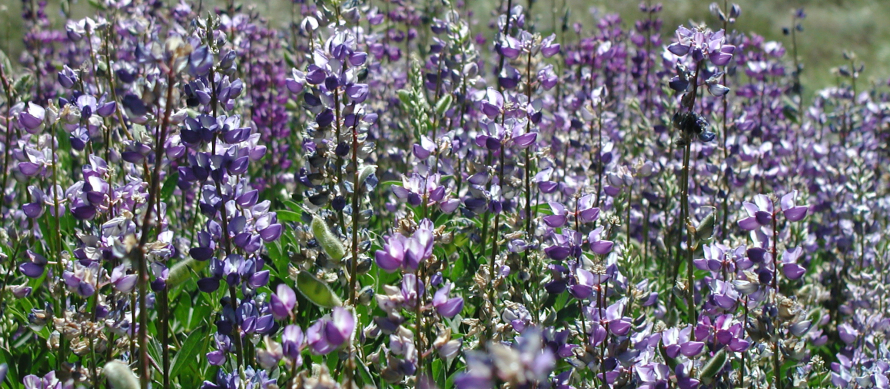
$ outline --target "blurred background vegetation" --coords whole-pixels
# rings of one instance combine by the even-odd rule
[[[860,78],[864,82],[884,83],[890,75],[890,10],[890,0],[732,0],[742,7],[742,14],[734,26],[739,31],[763,35],[767,41],[780,41],[786,46],[789,60],[791,53],[790,36],[783,36],[782,27],[791,27],[793,10],[803,7],[807,15],[803,22],[804,30],[798,36],[798,52],[805,69],[801,76],[806,95],[811,96],[816,90],[832,85],[837,81],[831,70],[847,63],[842,55],[845,50],[853,52],[866,67]],[[587,31],[595,27],[595,15],[618,12],[626,26],[631,27],[633,22],[643,16],[638,7],[639,0],[533,0],[533,14],[538,31],[548,34],[553,29],[554,11],[559,12],[564,4],[569,10],[569,25],[579,22]],[[664,0],[661,16],[664,22],[662,32],[667,44],[676,26],[694,21],[705,21],[714,29],[722,25],[709,11],[710,0]],[[0,0],[1,46],[15,62],[22,48],[21,37],[23,30],[21,15],[22,0]],[[275,24],[284,26],[289,22],[291,1],[287,0],[267,0],[259,2],[248,0],[236,0],[236,2],[255,7]],[[475,30],[491,36],[495,33],[487,26],[493,9],[499,4],[499,0],[466,0],[475,11]],[[62,28],[61,0],[48,0],[47,11],[58,27]],[[86,0],[71,0],[73,18],[89,16],[92,11]],[[204,0],[205,8],[207,4],[222,3],[222,0]],[[528,0],[517,0],[526,7]],[[179,0],[164,0],[170,3]]]

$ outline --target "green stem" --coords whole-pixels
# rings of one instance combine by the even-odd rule
[[[169,316],[168,318],[169,303],[168,288],[166,287],[158,293],[160,308],[159,314],[160,318],[161,331],[160,335],[162,348],[162,363],[163,385],[164,388],[170,388],[170,370],[169,335]]]
[[[12,137],[11,114],[10,109],[14,105],[14,101],[10,84],[2,64],[0,64],[0,80],[2,82],[6,99],[6,135],[4,141],[4,161],[2,175],[2,180],[0,180],[0,197],[5,197],[5,191],[7,183],[10,159],[12,152],[11,148],[12,142]],[[2,205],[6,205],[6,201],[0,201],[0,222],[4,222],[6,213],[2,211]]]
[[[360,195],[362,183],[358,182],[359,178],[358,151],[358,131],[355,124],[352,129],[353,144],[352,151],[353,177],[352,219],[353,223],[352,234],[352,254],[349,284],[349,297],[350,305],[356,306],[356,289],[358,273],[359,235],[358,233],[359,229],[361,199]],[[357,117],[354,122],[358,123],[359,119]]]
[[[686,252],[687,278],[688,317],[689,323],[694,325],[697,321],[697,313],[695,307],[694,293],[693,244],[693,237],[688,234],[687,223],[690,223],[689,196],[689,183],[690,179],[689,168],[691,152],[691,146],[694,138],[691,135],[684,132],[682,136],[685,141],[682,170],[682,175],[681,218],[678,222],[679,233],[678,236],[678,253],[682,252],[681,247],[683,231],[687,231],[687,248]],[[691,97],[688,104],[685,108],[690,112],[694,110],[698,87],[698,79],[701,67],[704,64],[700,61],[696,63],[696,69],[691,84],[692,86]],[[679,270],[679,261],[677,267]]]
[[[155,165],[149,181],[148,201],[142,224],[140,240],[136,255],[138,270],[139,321],[138,340],[141,367],[140,384],[142,389],[147,389],[150,381],[147,335],[148,318],[146,304],[147,284],[149,276],[147,262],[145,255],[145,247],[148,242],[152,213],[156,204],[160,201],[160,173],[163,165],[164,147],[170,124],[170,119],[173,107],[174,73],[167,74],[167,87],[164,116],[159,127],[159,132],[155,147]]]
[[[779,301],[779,286],[778,279],[779,275],[778,266],[777,243],[778,238],[777,219],[777,215],[774,210],[772,217],[772,221],[773,237],[771,247],[771,253],[773,258],[774,270],[774,276],[772,280],[774,291],[774,300],[775,308],[778,309]],[[774,352],[773,356],[775,385],[777,389],[782,389],[781,366],[780,355],[781,353],[778,334],[779,330],[778,326],[774,326]]]

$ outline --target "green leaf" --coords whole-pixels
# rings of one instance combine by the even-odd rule
[[[101,1],[97,0],[88,0],[88,2],[92,7],[97,9],[100,10],[106,10],[106,8],[104,4]]]
[[[268,255],[272,260],[272,264],[276,266],[276,267],[280,267],[283,262],[286,264],[285,260],[286,258],[281,243],[277,241],[271,244],[267,244],[266,247]]]
[[[174,172],[173,174],[169,174],[164,181],[161,191],[161,197],[164,202],[168,202],[176,188],[179,176],[178,172]]]
[[[700,377],[704,379],[709,378],[716,376],[726,363],[727,357],[725,349],[721,349],[718,353],[705,364],[701,371]]]
[[[170,377],[175,378],[180,375],[185,367],[196,365],[196,357],[204,353],[208,345],[207,328],[199,326],[196,330],[191,333],[183,344],[181,349],[174,358],[170,374]]]
[[[170,269],[167,281],[168,288],[172,289],[180,285],[189,278],[190,275],[195,274],[208,266],[210,261],[196,261],[192,257],[174,264]]]
[[[284,199],[283,198],[282,203],[293,211],[299,211],[306,212],[307,210],[303,207],[295,202],[291,200]]]
[[[12,71],[12,64],[10,60],[6,54],[4,50],[0,50],[0,66],[2,66],[5,74],[10,74]]]
[[[378,187],[386,187],[394,185],[403,185],[403,182],[400,180],[392,180],[388,181],[379,182]]]
[[[403,104],[408,105],[410,106],[412,102],[413,96],[410,91],[404,90],[398,90],[397,93],[398,98],[400,99]]]
[[[327,284],[304,270],[297,274],[296,286],[299,292],[311,302],[323,308],[331,308],[342,305],[342,301]]]
[[[361,358],[355,358],[356,363],[358,370],[358,376],[364,385],[369,386],[375,387],[377,386],[370,373],[370,372],[364,362]]]
[[[276,210],[276,214],[279,221],[292,222],[301,222],[301,215],[297,212],[285,210]]]
[[[711,208],[711,212],[703,218],[696,228],[695,239],[697,242],[701,242],[705,240],[710,239],[713,235],[716,217],[716,209],[713,207],[705,207],[707,208]]]
[[[24,94],[29,92],[34,84],[34,81],[31,73],[24,73],[17,79],[13,83],[12,87],[15,91],[15,94],[20,97]]]
[[[190,329],[197,328],[202,325],[209,325],[206,323],[211,316],[212,307],[207,304],[202,304],[199,300],[191,310],[190,315],[187,321],[187,328]]]
[[[368,164],[370,165],[365,165],[360,171],[359,178],[357,182],[359,185],[364,183],[365,181],[371,174],[376,172],[377,166],[378,165]]]
[[[435,107],[437,115],[443,115],[451,107],[453,99],[451,94],[446,94],[440,98]]]
[[[283,54],[284,59],[288,67],[297,67],[297,65],[293,57],[288,51],[284,51]]]
[[[13,355],[8,351],[0,347],[0,361],[8,363],[7,379],[11,382],[21,382],[18,375],[18,364],[13,362]],[[0,384],[2,384],[1,380]]]

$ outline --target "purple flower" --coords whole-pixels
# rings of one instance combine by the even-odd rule
[[[132,291],[136,284],[137,278],[137,274],[126,274],[127,267],[122,264],[113,269],[110,280],[115,290],[126,293]]]
[[[716,32],[704,29],[691,29],[681,26],[676,30],[677,42],[671,44],[666,48],[673,54],[682,57],[691,54],[694,61],[699,61],[703,60],[707,57],[715,66],[724,66],[729,63],[735,50],[735,46],[726,44],[723,29]]]
[[[428,158],[431,154],[436,149],[436,145],[431,139],[426,136],[421,136],[421,144],[414,144],[413,149],[413,153],[415,157],[422,160]]]
[[[689,360],[684,362],[677,365],[674,369],[675,375],[676,375],[677,385],[680,389],[695,389],[699,387],[700,381],[694,378],[691,378],[689,375],[692,370],[693,365],[693,361]]]
[[[715,305],[726,310],[730,310],[735,307],[739,297],[738,291],[734,288],[732,283],[714,279],[710,282],[711,292],[711,299]]]
[[[334,307],[331,315],[327,315],[319,320],[308,329],[306,336],[308,344],[314,353],[323,355],[327,354],[341,346],[345,342],[350,339],[355,329],[355,319],[351,312],[341,307]]]
[[[271,312],[278,321],[289,317],[294,318],[294,309],[297,302],[295,293],[291,288],[284,284],[279,284],[276,289],[276,293],[271,296],[270,307]]]
[[[404,255],[407,244],[407,238],[400,234],[388,238],[384,244],[383,249],[375,251],[375,262],[385,271],[392,272],[401,267],[404,262]]]
[[[19,265],[19,270],[26,276],[30,278],[37,278],[43,275],[44,269],[48,261],[42,256],[28,249],[26,253],[30,261],[24,262]]]
[[[101,270],[98,262],[94,262],[87,266],[82,265],[80,262],[74,262],[71,270],[64,271],[62,276],[64,281],[70,290],[82,297],[91,297],[96,291],[97,279]]]
[[[586,195],[578,200],[577,204],[578,210],[570,213],[561,203],[553,202],[549,203],[553,215],[544,216],[542,219],[544,223],[553,228],[558,228],[564,226],[569,220],[568,216],[571,215],[580,223],[585,224],[593,222],[597,220],[601,209],[593,207],[594,198],[590,195]]]
[[[496,47],[497,47],[499,54],[500,54],[507,58],[514,59],[519,55],[522,49],[521,42],[517,39],[511,36],[505,36],[499,43]]]
[[[625,308],[625,301],[622,300],[611,305],[606,308],[601,317],[599,308],[594,306],[588,306],[586,312],[587,316],[593,321],[595,326],[607,328],[610,333],[617,336],[624,336],[628,334],[631,328],[632,323],[630,318],[623,316],[623,312]]]
[[[576,258],[581,256],[583,252],[581,247],[583,243],[581,234],[572,230],[563,230],[563,234],[553,234],[552,238],[555,244],[544,249],[545,254],[550,258],[558,261],[562,261],[571,256],[571,257]]]
[[[804,251],[800,246],[792,250],[786,250],[783,254],[781,260],[782,272],[789,280],[798,280],[806,273],[806,269],[796,263]]]
[[[488,356],[478,351],[470,351],[465,353],[467,370],[457,375],[454,380],[454,386],[459,389],[490,389],[494,386],[493,373],[493,368],[490,364]]]
[[[692,357],[696,356],[702,352],[704,348],[704,343],[691,340],[692,326],[688,326],[681,330],[674,328],[670,328],[662,332],[662,339],[665,349],[666,355],[671,358],[675,358],[681,354],[688,357]]]
[[[382,250],[375,251],[375,261],[381,268],[388,272],[392,272],[399,268],[413,271],[417,269],[421,261],[431,258],[433,245],[433,238],[432,222],[425,218],[411,237],[409,238],[399,234],[388,238]]]
[[[771,200],[765,195],[759,194],[755,196],[755,203],[743,202],[744,207],[749,216],[746,218],[739,221],[738,224],[743,230],[750,231],[765,226],[770,226],[772,221],[773,213],[773,205]]]
[[[561,204],[557,202],[550,202],[549,205],[553,215],[544,216],[542,219],[544,223],[550,227],[554,228],[558,228],[564,226],[568,220],[566,208]]]
[[[808,209],[808,206],[795,206],[795,200],[799,191],[796,190],[784,195],[781,199],[780,203],[782,208],[782,212],[788,221],[793,222],[799,221],[806,217]]]
[[[859,332],[849,323],[843,323],[838,326],[838,334],[841,340],[845,343],[849,345],[854,344],[859,336]]]
[[[613,241],[601,240],[601,236],[604,230],[605,229],[601,226],[591,231],[588,235],[588,240],[590,247],[591,251],[599,255],[605,255],[612,251],[613,245]]]
[[[264,338],[266,347],[262,348],[257,347],[256,352],[256,359],[258,364],[263,368],[269,370],[276,368],[283,357],[283,350],[282,345],[276,342],[270,337],[268,335]]]
[[[222,366],[226,361],[226,353],[230,351],[233,346],[229,337],[229,336],[218,333],[214,334],[214,339],[217,347],[217,351],[208,352],[206,355],[209,364],[215,366]]]
[[[400,289],[403,305],[412,309],[417,305],[419,299],[422,299],[425,293],[425,284],[414,274],[410,273],[403,276],[401,284],[401,291]]]
[[[545,90],[549,90],[553,88],[557,83],[559,79],[554,70],[553,69],[553,65],[547,65],[539,70],[537,73],[537,80],[540,86]]]
[[[722,245],[716,243],[714,244],[707,244],[702,247],[704,255],[704,258],[694,259],[693,263],[695,267],[701,270],[707,270],[717,272],[721,270],[726,259],[724,249]]]
[[[637,365],[635,371],[642,385],[639,386],[640,389],[656,389],[669,387],[668,383],[671,377],[671,371],[668,366],[660,363],[647,363]]]
[[[428,206],[437,206],[443,213],[451,213],[455,211],[461,202],[457,199],[453,199],[450,195],[451,189],[439,183],[441,176],[438,174],[432,174],[425,177],[415,173],[410,176],[403,176],[402,181],[402,186],[396,185],[392,185],[392,190],[397,198],[405,200],[412,206],[421,206],[425,198]],[[415,144],[415,155],[422,159],[417,153],[419,146]],[[420,152],[426,159],[429,155],[424,152]]]
[[[533,145],[537,138],[537,133],[533,132],[523,133],[525,126],[521,120],[512,119],[503,125],[495,122],[489,122],[483,125],[485,132],[478,135],[475,140],[476,145],[492,151],[497,150],[503,145],[506,149],[514,146],[518,149],[524,149]],[[507,126],[512,127],[507,130]]]
[[[696,341],[711,342],[715,341],[720,344],[728,347],[731,351],[736,352],[745,351],[749,346],[749,342],[741,337],[742,333],[742,324],[734,321],[733,315],[726,314],[717,316],[712,324],[711,317],[705,316],[701,316],[699,324],[694,328]]]
[[[436,292],[432,301],[432,304],[440,315],[450,318],[455,316],[462,310],[464,303],[463,298],[457,297],[449,299],[448,297],[453,285],[452,283],[448,282]]]
[[[561,49],[561,45],[558,43],[553,43],[556,39],[556,34],[554,33],[548,37],[543,39],[541,45],[541,52],[545,58],[549,58],[559,53]]]
[[[282,341],[281,341],[283,356],[291,360],[294,365],[301,366],[302,362],[301,352],[305,346],[303,333],[300,327],[295,325],[287,325],[282,333]]]
[[[63,383],[57,379],[54,371],[51,371],[42,378],[35,375],[29,375],[24,377],[23,382],[25,389],[68,389],[73,388],[72,381],[70,381]]]
[[[36,219],[40,217],[44,214],[46,207],[46,202],[50,201],[50,199],[46,198],[41,190],[34,185],[28,187],[32,202],[23,205],[22,210],[26,216],[32,219]]]
[[[20,112],[18,118],[19,122],[27,132],[34,134],[42,128],[46,112],[44,108],[36,104],[29,102],[26,109]]]
[[[493,88],[486,88],[488,89],[478,91],[474,97],[474,100],[479,102],[481,112],[486,115],[490,119],[496,119],[500,114],[504,107],[504,98],[502,94]]]
[[[274,329],[274,319],[272,315],[268,314],[266,310],[261,310],[252,300],[242,301],[238,308],[236,314],[236,321],[240,321],[241,335],[260,334],[265,334]]]
[[[58,80],[60,84],[63,88],[67,89],[71,89],[74,85],[79,79],[77,75],[68,65],[64,65],[62,71],[58,73]]]
[[[605,274],[595,274],[587,270],[578,268],[575,272],[575,283],[569,287],[570,293],[576,298],[581,299],[585,299],[589,297],[593,294],[594,288],[609,279],[611,275]]]
[[[286,78],[286,86],[289,91],[294,94],[300,94],[303,90],[307,80],[305,74],[301,71],[296,69],[292,69],[292,78]]]

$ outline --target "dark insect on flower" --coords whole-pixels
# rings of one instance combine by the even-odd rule
[[[685,145],[686,141],[693,136],[697,136],[702,142],[710,142],[717,136],[712,132],[708,130],[709,124],[704,117],[692,112],[678,112],[674,114],[672,121],[673,127],[683,132],[683,136],[680,141],[681,145]]]

